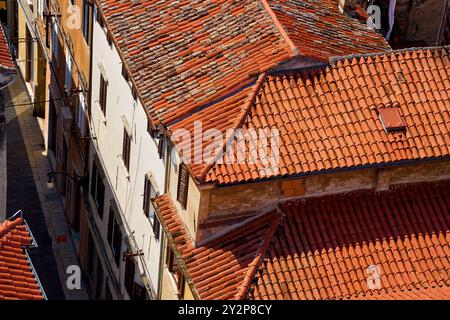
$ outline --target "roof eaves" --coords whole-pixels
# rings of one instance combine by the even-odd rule
[[[201,300],[200,296],[194,283],[184,260],[177,248],[175,240],[172,236],[171,232],[170,232],[169,228],[165,222],[164,218],[159,206],[157,205],[154,206],[156,215],[162,226],[166,235],[168,240],[168,244],[172,249],[175,255],[181,270],[183,273],[191,291],[193,295],[196,300]],[[169,194],[164,194],[151,201],[155,201],[160,198],[167,197],[168,201],[170,201],[173,207],[172,199]],[[176,211],[175,214],[179,214]],[[182,227],[185,228],[185,226]]]

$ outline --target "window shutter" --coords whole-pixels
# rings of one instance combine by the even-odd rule
[[[181,204],[183,209],[186,209],[188,192],[189,174],[185,165],[181,163],[179,170],[178,188],[177,197],[177,201]]]
[[[126,81],[129,81],[129,77],[126,69],[124,65],[122,65],[122,75]]]
[[[155,215],[154,219],[153,228],[154,235],[156,240],[159,240],[160,230],[160,223],[158,217]]]
[[[163,151],[164,139],[162,138],[160,138],[158,144],[158,150],[159,158],[162,159],[163,155]]]
[[[126,168],[129,170],[130,154],[130,148],[131,140],[129,135],[126,129],[124,127],[123,144],[122,157]]]
[[[103,113],[106,114],[106,108],[107,90],[107,83],[103,77],[103,75],[100,75],[100,90],[99,101],[100,107]]]
[[[127,256],[126,258],[125,273],[124,280],[126,289],[131,298],[133,294],[134,279],[135,269],[135,265],[131,257]]]
[[[111,245],[112,245],[113,226],[114,218],[114,212],[112,209],[112,207],[110,207],[108,221],[107,238],[108,243]]]
[[[150,183],[147,176],[145,177],[144,190],[144,196],[143,207],[144,213],[147,218],[149,217],[149,213],[150,193]]]

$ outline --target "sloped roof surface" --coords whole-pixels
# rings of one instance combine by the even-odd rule
[[[390,49],[383,37],[369,29],[366,24],[359,21],[339,12],[337,0],[267,0],[270,6],[295,46],[299,49],[301,54],[306,56],[323,60],[328,60],[329,57],[360,53],[380,52]]]
[[[159,197],[156,202],[165,229],[174,238],[172,242],[187,266],[187,271],[202,299],[407,299],[450,299],[450,181],[419,183],[393,186],[387,191],[365,191],[308,199],[291,200],[280,205],[278,209],[264,215],[206,244],[195,247],[168,194]],[[368,269],[377,267],[381,286],[368,288]]]
[[[28,230],[22,218],[18,218],[12,221],[8,220],[0,224],[0,300],[43,300],[44,298],[34,274],[28,258],[24,249],[32,244],[32,239]]]
[[[14,69],[14,64],[11,55],[8,43],[4,31],[3,26],[0,22],[0,72],[2,70],[1,69],[5,69],[9,70],[10,69]]]
[[[337,10],[337,3],[318,1],[215,0],[207,1],[196,0],[164,1],[97,0],[100,12],[127,66],[146,107],[154,123],[160,122],[167,124],[206,104],[227,94],[256,75],[260,74],[297,55],[302,55],[324,60],[333,55],[390,50],[382,36],[370,30],[358,21],[349,18]]]
[[[358,56],[338,60],[335,64],[324,69],[284,72],[268,75],[254,101],[253,107],[247,110],[247,115],[241,126],[244,131],[277,129],[279,134],[279,156],[273,168],[263,163],[218,163],[205,172],[193,172],[199,180],[221,184],[237,183],[277,176],[287,176],[336,169],[445,157],[450,156],[450,64],[449,47],[443,47],[390,52],[392,53]],[[379,117],[379,110],[390,107],[399,108],[407,129],[403,132],[387,133]],[[247,144],[245,151],[255,153],[257,147]]]
[[[186,264],[189,275],[193,281],[201,299],[234,299],[248,277],[247,274],[253,275],[256,267],[254,261],[265,239],[271,237],[271,228],[273,215],[267,215],[251,222],[240,229],[225,235],[216,241],[211,242],[204,246],[195,247],[181,219],[172,203],[170,196],[166,194],[155,200],[166,230],[171,236],[178,252]]]

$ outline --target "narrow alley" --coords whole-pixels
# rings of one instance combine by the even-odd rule
[[[29,252],[32,261],[48,299],[89,299],[83,285],[82,290],[68,290],[66,284],[66,275],[65,271],[69,265],[78,265],[78,258],[69,234],[69,229],[66,223],[62,203],[59,195],[55,189],[47,189],[47,173],[51,171],[46,153],[39,122],[33,115],[33,109],[22,78],[18,76],[15,82],[9,87],[3,91],[3,102],[5,106],[7,165],[8,170],[7,181],[6,212],[10,216],[21,210],[39,246]]]

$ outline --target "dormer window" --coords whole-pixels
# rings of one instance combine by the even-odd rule
[[[387,133],[403,131],[407,130],[406,129],[406,124],[403,119],[401,112],[401,109],[397,107],[387,107],[389,108],[385,108],[379,109],[379,116],[382,123],[383,127]]]

